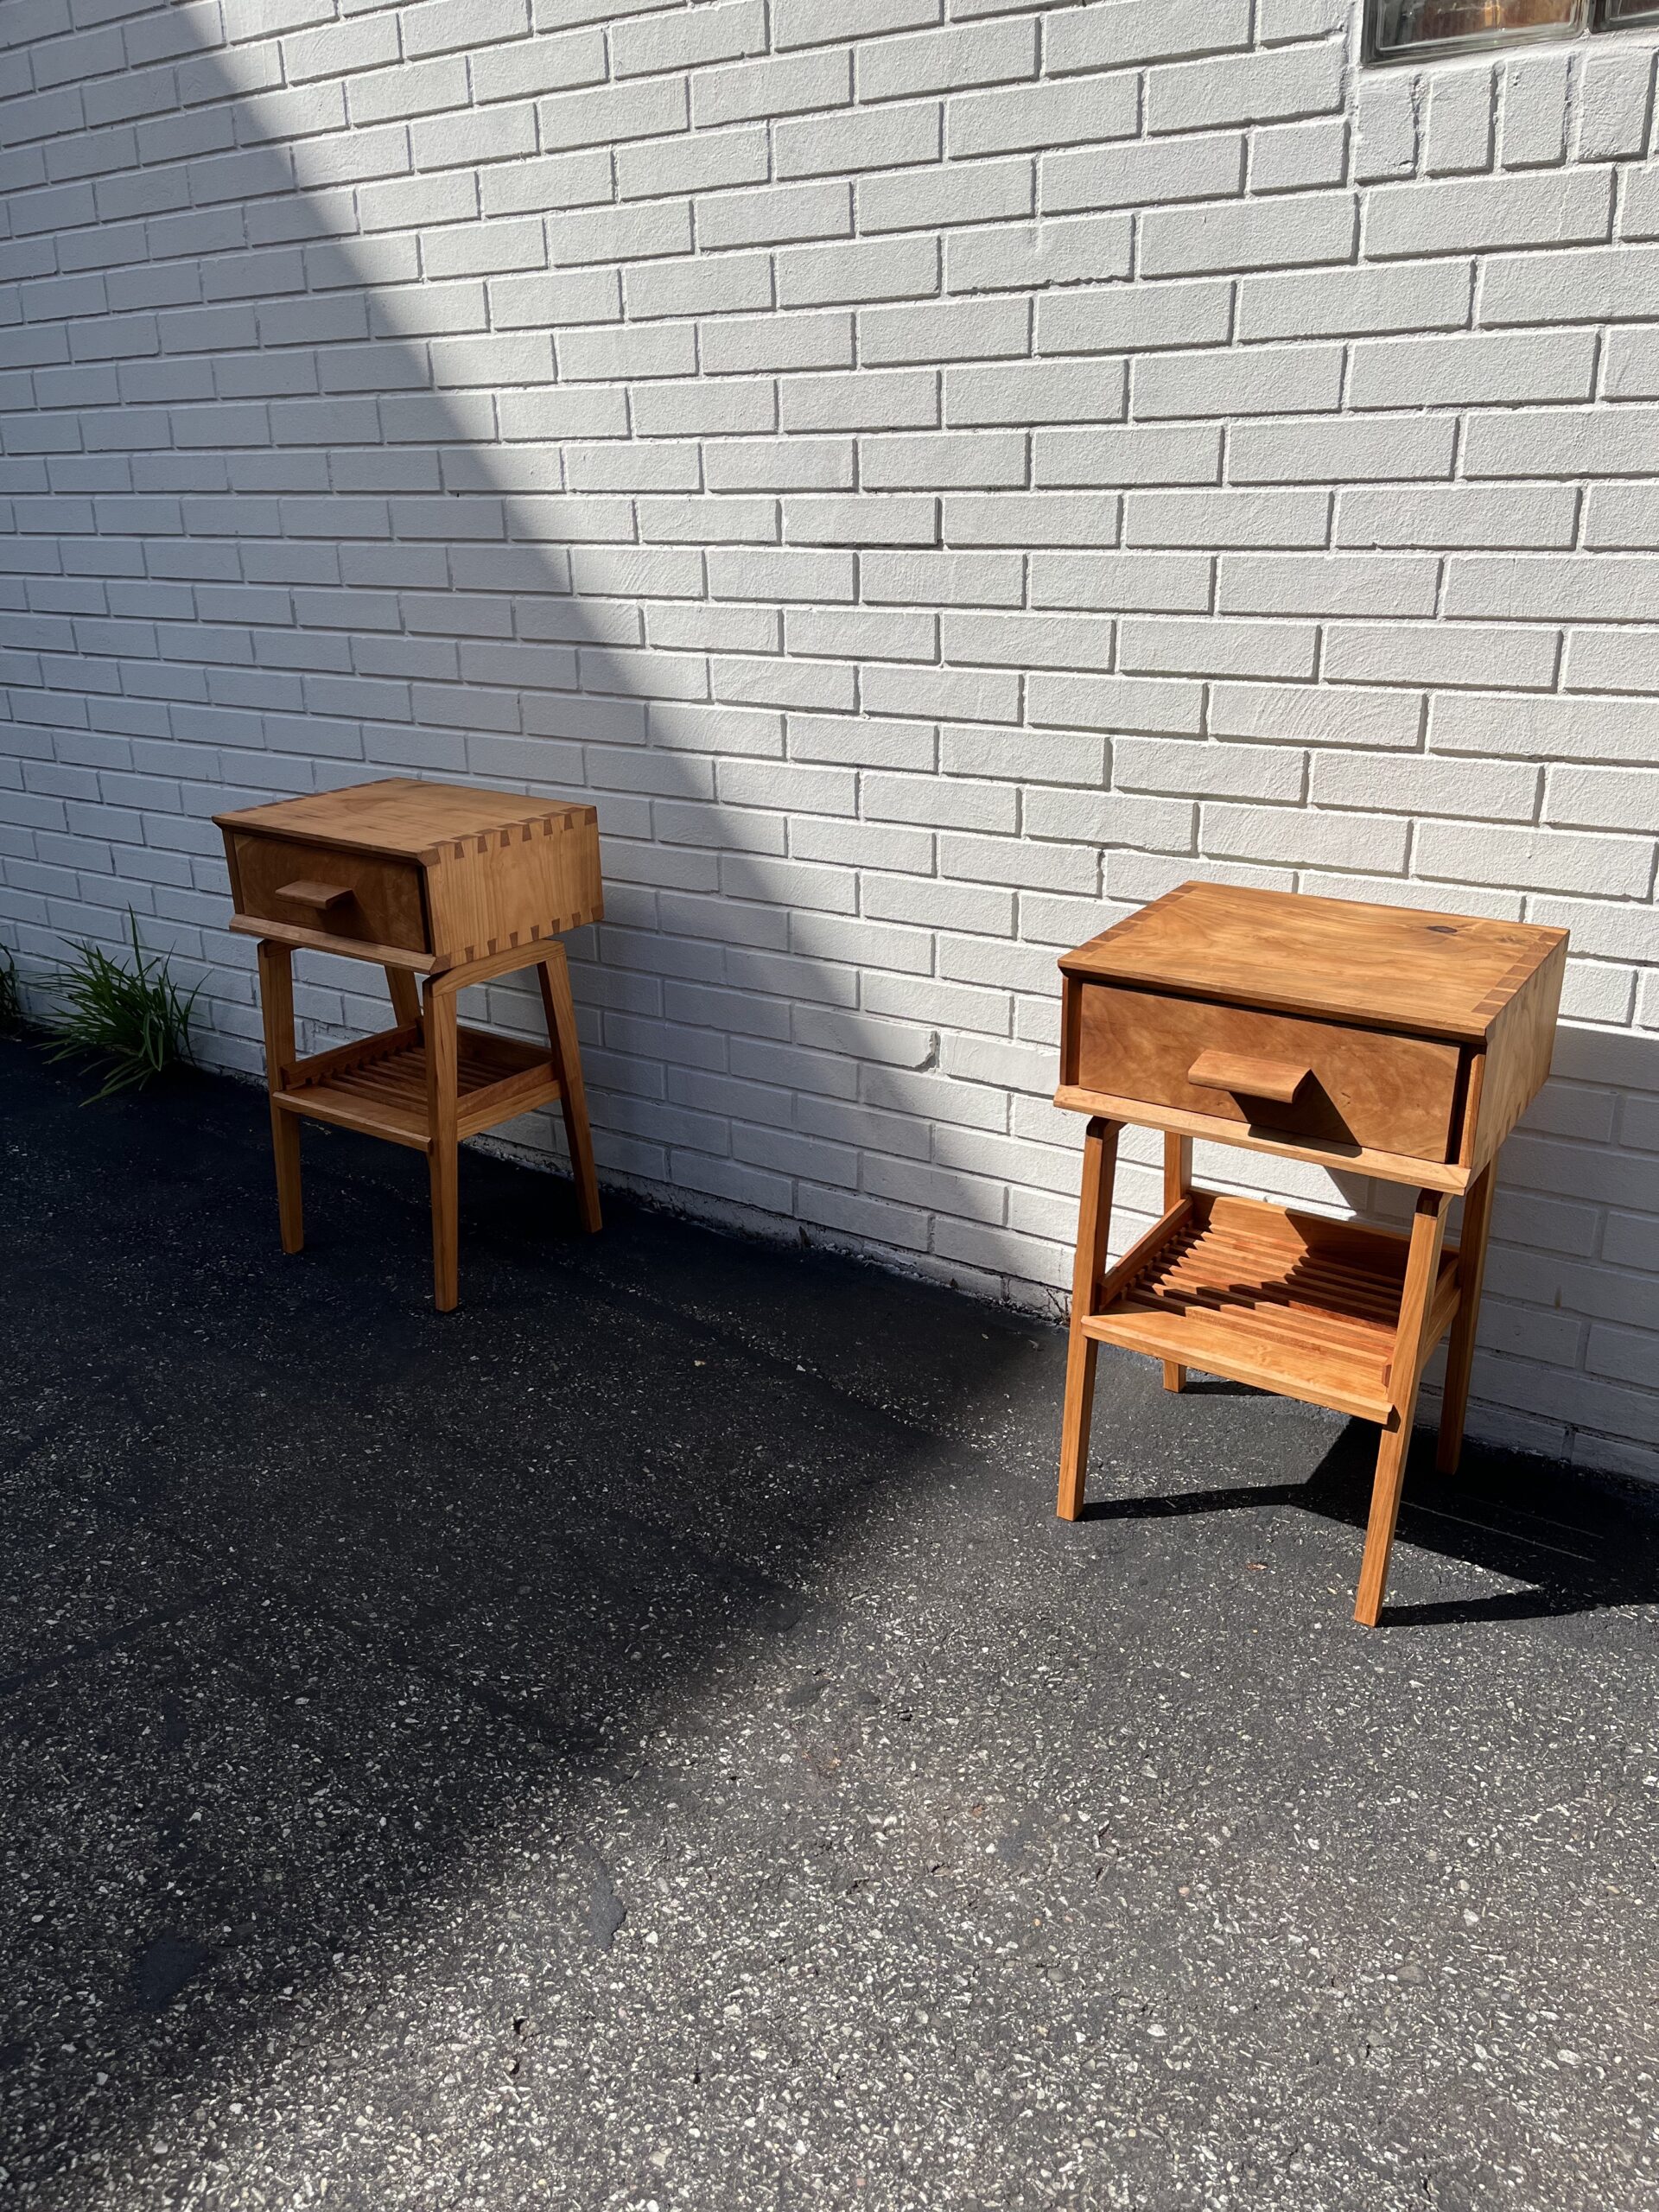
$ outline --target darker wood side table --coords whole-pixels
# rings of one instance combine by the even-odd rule
[[[220,815],[235,909],[231,928],[256,936],[282,1243],[289,1254],[303,1246],[299,1118],[334,1122],[425,1152],[430,1170],[435,1306],[444,1312],[458,1304],[457,1141],[556,1099],[561,1105],[583,1229],[598,1230],[601,1214],[568,967],[559,934],[602,918],[596,813],[593,807],[399,777]],[[391,995],[395,1027],[303,1060],[296,1058],[291,961],[295,950],[318,949],[381,965]],[[545,1049],[457,1023],[459,990],[533,964],[537,968],[549,1039]]]
[[[1382,1434],[1354,1617],[1375,1626],[1382,1606],[1419,1384],[1429,1352],[1451,1331],[1437,1459],[1442,1471],[1454,1471],[1461,1451],[1498,1148],[1548,1074],[1567,938],[1559,929],[1192,881],[1181,886],[1065,957],[1060,1105],[1087,1115],[1057,1510],[1067,1520],[1082,1513],[1097,1347],[1116,1343],[1161,1359],[1166,1389],[1181,1389],[1188,1365],[1378,1422]],[[1191,1153],[1195,1137],[1402,1184],[1417,1192],[1408,1236],[1193,1188]],[[1163,1217],[1109,1270],[1106,1255],[1118,1130],[1128,1123],[1164,1131]],[[1445,1244],[1452,1197],[1465,1200],[1460,1244]]]

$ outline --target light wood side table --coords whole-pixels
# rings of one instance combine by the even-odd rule
[[[1378,1422],[1382,1430],[1354,1618],[1375,1626],[1382,1606],[1419,1384],[1429,1352],[1451,1331],[1438,1451],[1440,1471],[1454,1471],[1461,1450],[1498,1147],[1548,1075],[1567,934],[1551,928],[1192,881],[1181,886],[1063,957],[1062,1077],[1056,1103],[1089,1115],[1074,1273],[1058,1512],[1071,1520],[1082,1513],[1096,1354],[1101,1343],[1122,1344],[1162,1360],[1166,1388],[1179,1390],[1189,1366]],[[1195,1137],[1402,1184],[1418,1193],[1408,1236],[1193,1189],[1190,1156]],[[1164,1131],[1164,1215],[1109,1270],[1106,1255],[1118,1129],[1128,1123]],[[1460,1244],[1444,1243],[1451,1198],[1465,1198]]]
[[[303,1243],[299,1118],[310,1116],[425,1152],[430,1172],[435,1306],[445,1312],[458,1304],[457,1141],[556,1099],[561,1105],[584,1230],[598,1230],[601,1215],[568,968],[559,934],[602,918],[596,813],[593,807],[399,777],[214,817],[224,836],[235,910],[231,928],[256,936],[283,1249],[296,1254]],[[381,965],[390,990],[396,1027],[306,1059],[296,1058],[291,960],[300,949],[323,950]],[[534,964],[549,1033],[545,1049],[457,1023],[460,989]]]

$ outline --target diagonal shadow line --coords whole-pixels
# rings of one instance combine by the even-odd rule
[[[70,1498],[127,1534],[122,1552],[215,1579],[184,1605],[147,1608],[113,1632],[20,1670],[0,1751],[12,1777],[0,1834],[0,1881],[15,1896],[56,1895],[48,1925],[7,1938],[7,1999],[17,2049],[66,2040],[54,2008],[76,2010],[79,2046],[121,2085],[93,2116],[10,2098],[0,2164],[46,2185],[88,2150],[138,2143],[157,2103],[200,2085],[289,2013],[282,1986],[326,1989],[336,1955],[423,1916],[481,1840],[524,1825],[550,1789],[573,1803],[564,1833],[581,1836],[586,1793],[669,1703],[692,1702],[721,1654],[813,1648],[816,1587],[881,1491],[929,1487],[964,1447],[926,1421],[799,1370],[772,1340],[773,1299],[832,1264],[788,1253],[728,1263],[718,1238],[623,1211],[607,1240],[552,1245],[529,1232],[523,1171],[480,1160],[471,1181],[477,1308],[441,1335],[427,1309],[423,1239],[387,1284],[404,1208],[403,1155],[353,1138],[321,1147],[315,1249],[296,1263],[245,1230],[266,1211],[270,1161],[257,1096],[213,1081],[79,1116],[70,1081],[16,1046],[0,1090],[18,1173],[7,1191],[9,1363],[0,1425],[17,1440],[11,1497],[27,1488],[48,1555]],[[934,1315],[935,1349],[985,1391],[1030,1351],[1028,1325],[969,1324],[948,1295],[832,1265],[851,1330],[918,1307]],[[734,1445],[733,1392],[745,1407],[737,1440],[787,1404],[789,1482],[754,1484]],[[724,1377],[705,1411],[680,1407],[664,1451],[663,1382],[642,1394],[635,1368],[674,1387],[694,1357]],[[138,1947],[137,1988],[156,1954],[198,1962],[168,2005],[125,1988],[123,1945]],[[16,1635],[57,1622],[63,1599],[22,1550]],[[212,1810],[203,1829],[147,1816],[182,1792]],[[296,1707],[326,1710],[327,1735],[296,1758]],[[171,1904],[118,1917],[131,1870]],[[260,1751],[253,1769],[213,1736],[226,1716]],[[60,1836],[85,1836],[73,1886],[54,1873]],[[480,1404],[491,1429],[489,1481],[474,1480]],[[469,1353],[506,1357],[471,1390]],[[178,1710],[178,1743],[157,1736],[157,1707]],[[578,1296],[548,1298],[549,1259]],[[41,1399],[60,1408],[42,1452]],[[78,1193],[72,1214],[55,1203],[67,1175]],[[406,1402],[423,1365],[433,1386]]]
[[[0,1679],[0,1699],[13,1697],[134,1643],[156,1629],[174,1625],[209,1610],[228,1594],[231,1586],[223,1580],[169,1606],[157,1608],[130,1620],[100,1637],[87,1640],[48,1656]]]

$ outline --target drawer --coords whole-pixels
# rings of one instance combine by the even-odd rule
[[[423,868],[416,861],[338,849],[307,841],[237,831],[232,838],[232,869],[238,915],[351,942],[423,953],[431,950]]]
[[[1082,1088],[1232,1122],[1297,1141],[1351,1145],[1444,1163],[1448,1159],[1458,1096],[1460,1053],[1457,1045],[1077,980],[1074,1081]]]

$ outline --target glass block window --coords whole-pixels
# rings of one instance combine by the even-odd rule
[[[1599,22],[1610,29],[1625,23],[1652,22],[1659,25],[1659,0],[1601,0]]]
[[[1584,29],[1588,17],[1588,0],[1370,0],[1369,52],[1373,59],[1417,57],[1572,35]]]

